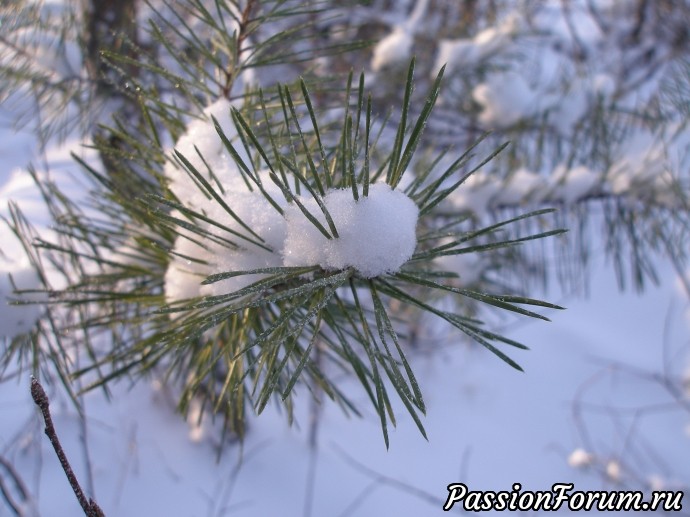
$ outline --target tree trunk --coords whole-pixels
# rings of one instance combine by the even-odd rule
[[[138,40],[136,26],[137,0],[82,0],[83,4],[85,63],[89,75],[96,85],[97,94],[112,94],[113,88],[118,82],[113,70],[108,64],[102,52],[108,52],[135,57],[135,48]],[[129,67],[128,73],[136,72]]]

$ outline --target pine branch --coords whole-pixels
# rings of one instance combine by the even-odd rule
[[[55,238],[37,240],[33,251],[60,266],[70,286],[56,293],[46,286],[48,313],[55,336],[43,336],[35,364],[54,359],[65,382],[72,375],[94,374],[92,386],[104,386],[125,374],[161,373],[181,387],[181,410],[198,396],[209,410],[220,411],[232,431],[243,437],[246,419],[276,398],[291,418],[294,395],[302,389],[325,394],[349,411],[358,411],[333,379],[331,368],[355,375],[377,414],[386,443],[388,426],[395,423],[393,395],[403,404],[422,433],[423,394],[405,354],[413,310],[434,315],[519,369],[501,349],[526,347],[483,326],[478,306],[541,319],[557,306],[535,300],[535,279],[547,280],[547,253],[534,242],[546,238],[584,271],[589,250],[588,225],[601,222],[607,249],[620,270],[630,268],[637,283],[654,276],[650,254],[665,253],[681,268],[685,252],[678,236],[689,228],[687,182],[678,176],[670,183],[646,181],[647,166],[628,176],[614,167],[623,143],[640,133],[674,138],[653,128],[674,118],[683,102],[682,73],[676,71],[668,98],[633,110],[620,101],[627,87],[649,76],[628,77],[612,95],[587,98],[587,112],[566,128],[553,107],[514,119],[491,121],[485,101],[465,95],[511,64],[509,51],[523,35],[518,31],[505,40],[511,44],[463,68],[431,69],[439,37],[454,37],[450,24],[465,24],[468,35],[476,32],[490,12],[476,4],[468,21],[457,6],[448,7],[448,17],[429,17],[438,27],[432,42],[423,34],[413,34],[426,42],[417,61],[353,83],[352,61],[364,66],[371,56],[357,43],[338,43],[331,31],[335,12],[372,13],[381,31],[400,22],[372,8],[331,0],[317,4],[266,0],[200,2],[153,1],[143,49],[133,37],[123,39],[124,52],[104,52],[101,64],[115,91],[139,110],[134,125],[124,111],[99,128],[95,144],[107,169],[81,160],[84,176],[93,180],[92,213],[71,204],[58,189],[43,187],[55,224]],[[382,191],[410,202],[414,248],[401,263],[376,272],[337,257],[347,238],[373,249],[404,227],[397,207],[353,227],[339,212],[373,205]],[[85,340],[87,361],[74,373],[65,362],[73,346],[59,334],[61,310],[70,316],[68,327]],[[289,263],[287,226],[299,222],[301,228],[289,236],[315,235],[304,262]],[[356,32],[358,17],[344,18],[343,27]],[[453,309],[439,310],[438,299],[453,299]],[[96,346],[90,337],[104,332],[108,342]],[[576,47],[565,46],[564,55],[580,59]],[[379,222],[388,226],[378,235],[368,231]],[[7,355],[34,353],[17,345]],[[315,59],[334,74],[324,78]],[[574,227],[568,240],[557,227]],[[654,62],[646,70],[654,75],[661,72]],[[442,148],[443,137],[453,141],[454,147]],[[541,209],[559,205],[559,213]]]

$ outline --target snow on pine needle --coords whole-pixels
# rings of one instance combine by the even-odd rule
[[[154,135],[148,144],[134,141],[127,162],[140,193],[128,182],[113,181],[87,165],[85,169],[101,185],[95,194],[102,213],[119,223],[78,220],[80,234],[108,249],[107,258],[83,253],[81,241],[65,251],[74,259],[100,262],[103,271],[52,297],[76,307],[96,306],[82,325],[84,334],[112,332],[112,346],[96,350],[74,375],[88,375],[94,388],[128,373],[139,375],[163,369],[168,380],[180,387],[180,411],[200,406],[222,415],[226,428],[242,438],[249,414],[261,412],[270,400],[277,399],[292,421],[295,391],[322,392],[348,412],[360,414],[352,393],[342,393],[335,372],[355,374],[380,420],[384,440],[388,445],[388,425],[396,422],[391,389],[424,435],[421,417],[426,408],[421,391],[405,353],[406,314],[416,310],[434,315],[487,348],[514,368],[521,368],[501,348],[527,348],[486,328],[475,316],[439,307],[438,298],[465,300],[541,319],[546,317],[523,307],[560,308],[552,304],[517,295],[473,291],[457,281],[458,273],[445,268],[486,251],[515,248],[523,241],[560,234],[560,229],[516,237],[506,232],[517,222],[528,219],[547,224],[548,209],[520,215],[481,229],[466,224],[466,217],[436,210],[500,149],[475,166],[470,149],[441,172],[428,168],[411,172],[422,135],[439,93],[443,70],[439,73],[420,109],[412,116],[413,60],[408,71],[398,125],[393,135],[375,118],[371,97],[365,93],[363,73],[354,89],[352,73],[348,78],[339,123],[320,124],[315,101],[303,79],[293,88],[281,86],[271,94],[260,91],[232,102],[221,96],[188,124],[171,150]],[[144,163],[155,181],[144,181],[138,173]],[[67,217],[61,224],[78,224]]]
[[[256,279],[256,275],[238,276],[216,283],[202,285],[202,281],[212,273],[220,271],[242,271],[282,266],[280,253],[286,233],[285,220],[259,192],[253,192],[224,146],[211,119],[212,116],[228,136],[236,135],[231,117],[231,103],[222,97],[204,111],[205,118],[191,123],[176,145],[176,150],[196,170],[213,170],[206,178],[217,187],[222,200],[232,209],[232,215],[226,212],[220,203],[209,200],[197,180],[178,164],[170,161],[165,168],[165,174],[169,182],[168,186],[179,202],[188,209],[204,212],[208,222],[199,223],[208,239],[194,239],[195,231],[179,232],[165,278],[165,299],[170,302],[233,291],[246,286]],[[274,195],[279,196],[281,191],[275,186],[267,185]],[[183,215],[177,210],[172,214],[180,219]],[[248,162],[248,156],[244,152],[243,159]]]
[[[286,211],[287,233],[283,254],[285,266],[293,266],[317,264],[327,270],[341,270],[351,267],[364,278],[372,278],[385,274],[396,273],[412,256],[416,246],[416,230],[418,211],[416,204],[404,193],[393,189],[387,183],[377,183],[370,186],[368,196],[355,200],[350,189],[329,190],[323,200],[338,230],[338,238],[328,239],[314,227],[295,205]],[[317,211],[316,203],[312,198],[304,202],[313,212]]]
[[[236,215],[227,214],[218,202],[209,201],[185,169],[171,162],[164,168],[171,191],[185,207],[204,211],[209,220],[224,221],[224,227],[236,232],[224,239],[221,235],[224,230],[217,229],[215,237],[200,243],[187,233],[178,235],[173,252],[174,257],[167,270],[165,280],[166,299],[170,302],[206,295],[218,295],[245,287],[257,279],[258,275],[237,276],[209,284],[200,283],[210,274],[219,271],[244,271],[287,266],[319,266],[325,270],[341,270],[351,267],[364,278],[372,278],[387,273],[395,273],[412,255],[416,246],[417,205],[407,196],[383,182],[370,185],[367,196],[355,200],[351,189],[329,189],[323,197],[323,203],[337,229],[337,237],[324,235],[295,204],[287,203],[278,186],[270,180],[267,169],[258,172],[270,194],[284,211],[276,210],[260,192],[254,192],[223,145],[210,118],[214,118],[228,139],[234,139],[237,134],[229,114],[233,106],[225,99],[219,99],[203,112],[210,119],[194,121],[176,144],[176,151],[189,160],[189,165],[197,170],[209,169],[208,182],[217,186],[222,198]],[[301,195],[301,204],[326,228],[328,224],[315,198]],[[203,229],[213,235],[213,225],[205,222]],[[203,255],[203,260],[191,259]]]
[[[516,304],[554,306],[526,298],[472,293],[441,281],[458,274],[438,270],[439,266],[472,250],[460,245],[473,238],[457,234],[457,222],[440,221],[432,209],[463,183],[447,181],[460,169],[461,159],[439,176],[424,171],[411,180],[401,181],[411,162],[440,86],[441,73],[415,123],[406,123],[411,111],[407,99],[391,151],[382,161],[371,159],[378,152],[372,142],[372,100],[365,101],[364,76],[360,77],[356,106],[346,105],[341,127],[336,130],[320,128],[306,84],[301,82],[301,103],[294,101],[290,89],[281,86],[273,103],[282,107],[272,112],[264,107],[257,113],[243,113],[224,98],[206,108],[203,119],[193,121],[179,141],[165,170],[170,190],[177,200],[173,218],[181,222],[186,214],[190,223],[177,228],[172,259],[165,274],[165,298],[175,326],[157,337],[176,351],[181,343],[197,340],[212,342],[221,336],[232,352],[216,353],[215,361],[225,355],[225,381],[219,397],[234,397],[237,390],[229,379],[242,357],[245,370],[238,378],[252,377],[255,410],[260,412],[274,392],[287,401],[296,385],[319,385],[333,399],[349,400],[326,380],[331,367],[346,364],[356,373],[380,416],[386,442],[390,407],[386,387],[390,383],[423,432],[417,413],[424,412],[424,399],[405,356],[390,307],[393,300],[435,314],[489,348],[512,366],[520,367],[491,342],[523,346],[486,330],[475,320],[434,308],[427,292],[464,296],[529,316],[540,316]],[[516,244],[482,240],[477,251]],[[330,350],[325,368],[314,349]],[[500,224],[477,234],[477,241],[489,236]],[[407,79],[408,92],[412,89],[413,61]]]

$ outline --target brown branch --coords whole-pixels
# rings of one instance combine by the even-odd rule
[[[138,37],[136,20],[137,14],[137,0],[85,0],[83,4],[83,24],[81,37],[84,43],[84,65],[89,75],[96,83],[96,94],[109,97],[114,93],[113,83],[117,83],[118,77],[113,68],[102,55],[104,51],[116,53],[136,61],[137,56],[134,47],[138,42]],[[131,65],[124,65],[129,75],[136,78],[137,68]]]
[[[37,379],[32,376],[31,383],[31,394],[34,401],[41,411],[45,424],[45,433],[48,437],[54,449],[62,467],[75,494],[86,516],[87,517],[105,517],[105,514],[93,499],[87,500],[81,488],[63,450],[54,427],[49,409],[49,400],[43,388]]]
[[[237,41],[235,50],[233,54],[231,63],[228,70],[223,71],[225,78],[225,84],[223,88],[223,96],[229,99],[234,81],[237,76],[237,70],[240,65],[240,57],[243,51],[243,46],[248,35],[248,28],[253,13],[256,9],[258,5],[258,0],[248,0],[244,8],[241,13],[239,21],[239,29],[237,35]]]

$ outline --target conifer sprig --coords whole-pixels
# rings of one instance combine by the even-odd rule
[[[349,412],[359,412],[351,394],[342,392],[334,374],[343,371],[355,375],[378,415],[385,443],[389,444],[389,427],[396,424],[396,396],[423,434],[424,393],[407,356],[406,330],[395,311],[416,311],[436,316],[519,369],[500,347],[526,348],[488,329],[465,309],[476,303],[524,316],[547,319],[535,310],[560,308],[522,295],[489,294],[458,283],[458,275],[442,264],[444,258],[483,253],[513,253],[525,241],[558,235],[560,230],[512,233],[518,222],[533,221],[535,226],[549,224],[548,211],[537,211],[478,229],[467,226],[468,219],[443,213],[437,208],[475,172],[505,147],[501,146],[476,165],[474,145],[443,171],[435,170],[442,157],[425,167],[417,156],[442,85],[442,68],[416,110],[413,100],[415,60],[408,67],[397,126],[391,130],[388,117],[380,119],[362,73],[356,82],[352,72],[337,85],[310,81],[308,73],[291,83],[265,88],[252,85],[244,71],[260,71],[280,60],[298,65],[304,55],[297,43],[311,37],[300,23],[265,40],[259,36],[275,21],[312,14],[285,2],[236,2],[217,0],[215,13],[196,0],[181,7],[171,1],[153,7],[148,34],[159,54],[127,41],[133,52],[103,54],[113,76],[123,78],[112,85],[137,109],[131,125],[125,109],[97,130],[94,143],[104,167],[77,159],[93,186],[88,205],[79,207],[55,188],[45,192],[55,223],[55,238],[31,243],[44,256],[56,256],[66,265],[67,287],[46,289],[48,322],[69,321],[69,325],[43,337],[35,361],[43,361],[45,349],[64,379],[83,378],[89,390],[123,378],[158,374],[180,388],[180,410],[186,412],[194,398],[210,411],[221,414],[228,429],[242,438],[250,413],[261,413],[271,400],[278,400],[291,420],[297,392],[322,392]],[[328,248],[344,242],[347,227],[330,206],[331,195],[347,193],[354,208],[373,202],[381,187],[414,207],[416,226],[411,229],[416,246],[402,263],[371,275],[351,263],[335,266],[320,262],[293,265],[283,262],[287,253],[254,224],[240,197],[261,200],[252,209],[285,224],[300,216]],[[385,240],[400,227],[399,213],[384,213]],[[194,287],[171,299],[169,283],[177,275]],[[210,127],[203,142],[179,143],[204,125]],[[436,300],[451,296],[458,310],[439,309]],[[360,249],[370,245],[362,236],[367,228],[354,229]],[[223,267],[225,258],[238,256],[253,259]],[[221,112],[202,111],[208,105],[225,106]],[[251,262],[258,255],[271,260]]]
[[[86,169],[98,185],[93,198],[100,213],[126,215],[119,223],[59,215],[62,233],[69,245],[41,242],[38,247],[63,254],[83,268],[78,282],[52,295],[51,311],[87,308],[81,321],[83,337],[108,332],[113,345],[94,348],[78,369],[67,367],[69,374],[91,378],[90,388],[102,386],[125,375],[140,375],[160,369],[181,386],[180,410],[185,411],[193,398],[202,397],[205,407],[221,413],[233,432],[242,437],[248,411],[261,412],[273,397],[281,401],[291,415],[296,389],[320,390],[347,409],[355,406],[332,379],[333,368],[349,370],[358,378],[379,417],[387,446],[389,425],[396,422],[391,388],[424,435],[422,419],[426,406],[391,308],[396,304],[433,314],[471,337],[513,367],[520,369],[498,346],[526,347],[484,328],[478,320],[434,307],[433,299],[440,294],[471,300],[529,317],[547,318],[523,306],[557,309],[555,305],[521,296],[485,294],[445,282],[458,276],[434,266],[439,257],[488,251],[562,233],[554,230],[513,238],[505,231],[518,220],[546,217],[549,211],[537,211],[467,233],[433,212],[438,200],[463,184],[468,158],[464,155],[440,175],[423,170],[407,187],[421,209],[417,229],[418,249],[399,272],[367,278],[351,267],[336,271],[317,264],[294,267],[259,267],[243,270],[214,270],[197,278],[201,287],[246,277],[245,286],[219,294],[163,302],[164,277],[175,257],[204,266],[212,266],[214,245],[231,252],[254,246],[276,254],[246,220],[241,219],[226,199],[228,185],[221,185],[210,156],[199,155],[208,171],[201,171],[180,151],[175,153],[177,166],[186,172],[208,205],[193,207],[156,190],[133,199],[122,194],[121,183],[111,181],[90,167]],[[262,94],[251,110],[232,108],[234,138],[216,119],[208,121],[247,185],[281,214],[294,203],[314,227],[331,241],[341,237],[324,200],[333,189],[348,189],[355,200],[370,193],[371,169],[388,163],[387,183],[399,188],[412,159],[440,88],[440,75],[416,118],[410,105],[404,105],[393,148],[384,157],[371,138],[374,109],[361,80],[352,96],[343,100],[346,115],[341,128],[320,124],[316,104],[304,79],[296,87],[278,86],[278,103],[269,107]],[[165,149],[158,149],[159,157],[150,161],[151,149],[133,145],[134,157],[126,162],[128,167],[138,167],[138,149],[155,177],[164,182],[164,174],[153,165],[165,163]],[[176,239],[189,239],[198,245],[198,255],[179,255],[173,248]],[[263,168],[284,197],[277,198],[262,181]],[[250,164],[242,159],[237,142],[245,142],[254,153]],[[213,219],[213,204],[221,207],[229,222]],[[314,348],[321,350],[322,361],[314,362]],[[317,212],[309,208],[306,199],[314,199]],[[413,66],[405,83],[411,90]]]

